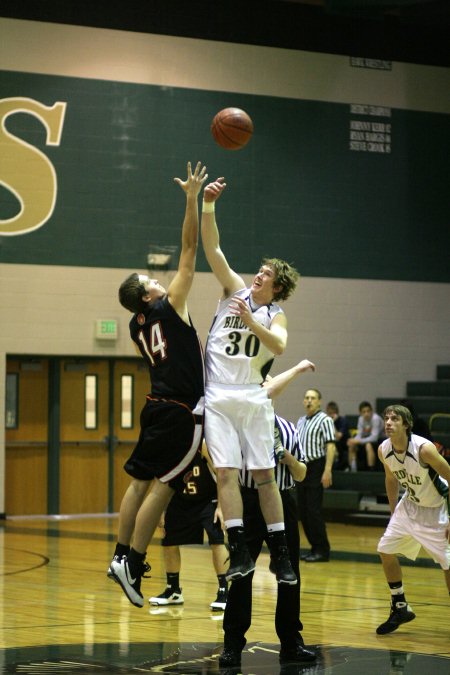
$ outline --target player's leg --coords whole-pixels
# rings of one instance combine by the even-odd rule
[[[251,625],[252,603],[252,588],[253,573],[233,581],[229,589],[227,604],[225,610],[223,623],[224,635],[224,648],[218,662],[222,668],[226,667],[233,668],[240,667],[241,661],[241,653],[246,643],[245,636]],[[246,541],[252,560],[256,561],[259,555],[267,533],[265,523],[260,510],[257,489],[243,488],[242,493]]]
[[[265,522],[267,527],[267,541],[271,555],[271,563],[275,572],[278,583],[283,583],[293,585],[297,585],[297,577],[291,565],[286,539],[283,507],[279,490],[275,481],[273,469],[252,469],[253,477],[258,488],[259,505]]]
[[[228,552],[225,543],[225,539],[220,520],[217,516],[217,500],[208,498],[201,507],[200,520],[202,528],[202,537],[205,530],[211,550],[213,566],[218,580],[218,586],[216,598],[211,602],[210,607],[213,611],[223,611],[226,606],[228,594],[228,583],[226,577],[228,566]]]
[[[180,586],[181,556],[180,548],[177,544],[172,546],[163,546],[163,552],[164,564],[166,575],[166,588],[160,595],[150,597],[149,602],[153,605],[163,606],[170,605],[177,605],[185,603],[182,594],[182,590]]]
[[[216,599],[210,604],[211,609],[216,610],[223,610],[225,609],[228,597],[228,583],[226,579],[228,556],[228,552],[224,544],[211,544],[212,559],[218,582],[218,587]]]
[[[130,484],[121,502],[119,517],[118,536],[118,541],[129,546],[131,542],[131,538],[133,533],[137,514],[143,502],[149,488],[151,481],[145,481],[133,479]]]
[[[181,554],[179,546],[164,546],[163,549],[164,567],[165,565],[166,574],[171,576],[172,580],[175,576],[179,578],[181,567]],[[175,588],[179,588],[179,586],[174,586]]]
[[[217,484],[219,497],[228,539],[230,560],[227,575],[227,580],[238,578],[250,573],[254,568],[254,564],[250,557],[245,543],[242,502],[239,485],[238,473],[242,465],[242,456],[239,435],[236,428],[235,419],[242,404],[230,390],[217,387],[206,387],[205,441],[216,471]]]
[[[216,469],[218,489],[224,522],[237,519],[242,520],[243,514],[243,510],[238,478],[238,468],[220,467]]]
[[[143,607],[144,601],[140,589],[141,579],[149,568],[145,563],[146,550],[160,521],[160,517],[170,501],[175,490],[180,491],[184,490],[184,474],[198,450],[201,440],[202,424],[186,407],[172,401],[159,401],[149,400],[141,413],[141,432],[139,440],[132,454],[125,464],[125,470],[136,479],[145,480],[150,477],[154,478],[138,512],[136,518],[132,544],[129,554],[118,563],[115,561],[110,565],[115,577],[130,601],[138,607]]]
[[[297,584],[297,579],[290,562],[286,539],[283,509],[280,493],[274,477],[274,428],[275,422],[273,405],[265,390],[261,388],[248,393],[247,400],[248,414],[241,427],[241,438],[243,458],[247,469],[251,471],[258,490],[259,504],[267,529],[268,535],[266,539],[270,549],[272,562],[278,583]]]
[[[397,556],[380,552],[381,559],[385,576],[391,593],[391,611],[387,621],[379,625],[376,632],[381,635],[390,633],[394,631],[402,624],[413,620],[415,616],[407,602],[405,597],[402,580],[402,571]]]
[[[240,490],[238,478],[238,469],[226,467],[218,467],[216,471],[217,478],[219,499],[222,509],[225,527],[227,532],[229,549],[229,567],[226,575],[227,581],[244,576],[254,570],[255,566],[250,557],[245,541],[242,500]]]
[[[450,596],[450,569],[446,570],[443,570],[446,583],[449,594]]]
[[[421,545],[436,562],[439,563],[443,572],[447,589],[450,595],[450,543],[449,539],[450,533],[450,524],[446,512],[447,506],[443,505],[440,510],[439,521],[435,527],[423,527],[415,522],[415,534],[417,539]]]
[[[148,490],[151,481],[145,481],[133,479],[127,489],[122,500],[120,508],[119,517],[118,537],[114,553],[113,560],[120,561],[123,555],[128,555],[130,547],[131,540],[135,525],[136,516]],[[108,577],[115,580],[110,565],[107,572]]]
[[[132,549],[143,555],[146,551],[160,520],[162,513],[166,508],[174,492],[168,483],[155,479],[137,514]]]
[[[281,496],[276,484],[273,468],[267,469],[252,469],[253,477],[258,487],[259,502],[262,514],[265,521],[268,526],[273,523],[284,522],[284,517]]]
[[[400,564],[398,559],[396,555],[390,554],[380,553],[380,556],[387,583],[402,582],[402,572]]]
[[[172,488],[158,479],[154,479],[137,515],[136,520],[132,546],[127,556],[122,558],[120,562],[112,561],[111,567],[116,579],[129,599],[135,606],[142,607],[144,603],[143,595],[140,590],[141,579],[149,568],[145,563],[146,551],[163,512],[167,506],[174,492]]]

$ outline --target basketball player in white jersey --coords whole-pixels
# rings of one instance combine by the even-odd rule
[[[450,467],[431,441],[411,433],[413,421],[410,411],[402,405],[391,405],[386,408],[383,414],[387,439],[379,446],[378,454],[385,470],[387,494],[392,515],[386,530],[379,542],[377,550],[380,554],[386,579],[391,591],[391,612],[389,618],[377,628],[377,633],[382,635],[393,632],[402,624],[413,620],[415,615],[405,598],[402,582],[402,573],[397,554],[415,560],[422,546],[441,567],[444,572],[447,588],[450,594],[450,532],[448,507],[450,475]],[[404,488],[404,494],[398,503],[399,485]]]
[[[297,584],[297,578],[292,568],[286,543],[282,502],[274,477],[274,410],[266,392],[261,386],[272,365],[275,356],[284,353],[287,341],[287,319],[277,300],[286,300],[295,288],[299,274],[287,263],[277,259],[264,260],[250,287],[230,267],[221,249],[215,214],[215,202],[225,188],[224,178],[219,178],[204,188],[201,231],[204,250],[210,267],[223,288],[223,293],[208,338],[206,351],[205,437],[217,474],[220,501],[228,536],[230,563],[227,575],[228,580],[244,576],[255,569],[245,542],[243,523],[243,510],[238,478],[242,466],[250,470],[257,485],[261,510],[268,529],[268,541],[275,566],[278,583]]]

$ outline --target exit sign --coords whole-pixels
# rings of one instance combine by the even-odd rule
[[[116,340],[118,336],[118,324],[117,320],[113,319],[96,319],[95,336],[97,339],[110,340]]]

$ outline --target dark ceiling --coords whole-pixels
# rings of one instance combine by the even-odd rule
[[[450,66],[450,0],[216,0],[73,0],[0,0],[0,16],[6,17],[134,31],[308,50],[434,65]]]

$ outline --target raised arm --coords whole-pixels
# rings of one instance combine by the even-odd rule
[[[242,278],[235,272],[230,267],[220,246],[220,237],[215,216],[215,203],[222,193],[226,186],[224,182],[224,178],[220,177],[215,181],[207,185],[204,190],[201,226],[201,230],[202,242],[208,264],[221,285],[223,289],[223,297],[226,298],[242,288],[245,288],[245,284]]]
[[[177,273],[169,285],[168,292],[169,302],[183,319],[188,322],[187,298],[193,282],[198,242],[199,221],[198,216],[198,195],[207,177],[205,165],[202,168],[201,161],[197,163],[194,173],[192,173],[190,161],[187,165],[187,179],[184,181],[179,178],[173,178],[183,190],[186,197],[186,205],[181,237],[181,249]]]
[[[304,359],[291,368],[273,377],[267,378],[263,385],[267,392],[268,397],[273,399],[280,395],[293,380],[302,373],[308,371],[308,370],[315,371],[316,367],[315,364],[307,359]]]

